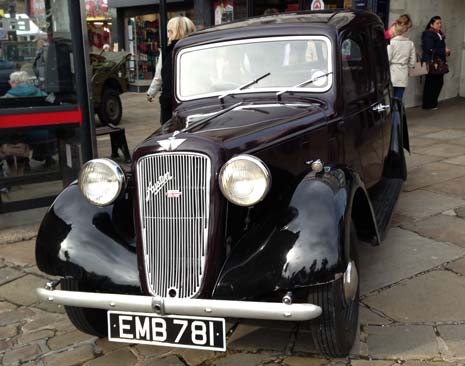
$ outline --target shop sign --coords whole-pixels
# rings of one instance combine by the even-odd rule
[[[233,21],[234,17],[234,6],[233,1],[215,1],[214,4],[214,24],[216,25],[225,23]]]
[[[313,0],[311,4],[311,10],[323,10],[325,6],[323,0]]]

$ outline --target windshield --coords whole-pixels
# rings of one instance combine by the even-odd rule
[[[181,51],[177,59],[177,95],[180,100],[187,100],[210,96],[246,93],[257,91],[288,91],[325,92],[332,86],[332,69],[331,44],[328,38],[319,36],[308,36],[306,37],[282,37],[251,39],[243,41],[225,42],[212,45],[192,47]],[[270,75],[240,91],[241,86],[261,77],[266,73]],[[315,82],[299,87],[295,87],[302,82],[314,78]]]

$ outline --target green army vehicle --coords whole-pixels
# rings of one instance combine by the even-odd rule
[[[90,54],[92,70],[92,77],[91,81],[93,97],[93,103],[95,111],[98,116],[101,123],[105,125],[111,124],[116,125],[120,123],[122,116],[122,105],[120,95],[128,90],[129,82],[129,75],[127,65],[131,54],[127,52],[105,52],[98,54]]]

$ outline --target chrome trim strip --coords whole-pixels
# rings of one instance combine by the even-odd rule
[[[321,307],[311,304],[296,304],[288,305],[281,303],[216,300],[169,298],[145,296],[125,295],[102,293],[94,293],[56,290],[49,290],[42,288],[37,288],[39,299],[61,305],[111,310],[155,313],[159,315],[179,315],[202,316],[226,318],[239,318],[269,320],[304,321],[316,318],[322,313]]]
[[[136,167],[139,199],[139,214],[141,219],[143,252],[147,283],[151,294],[166,297],[171,290],[173,297],[194,297],[200,289],[203,280],[208,237],[210,198],[211,162],[209,157],[203,154],[188,152],[162,152],[145,156],[138,160]],[[147,196],[149,186],[165,174],[170,174],[170,179],[165,182],[157,193]],[[167,198],[166,193],[171,190],[176,192],[175,198]]]

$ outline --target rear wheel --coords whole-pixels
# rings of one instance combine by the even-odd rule
[[[322,314],[317,318],[309,322],[312,334],[319,351],[323,354],[332,357],[344,357],[348,355],[354,343],[356,337],[358,326],[359,300],[359,286],[357,265],[356,244],[357,238],[354,230],[351,230],[351,259],[344,276],[329,284],[316,286],[310,290],[309,297],[309,302],[322,307]]]
[[[97,113],[102,124],[108,125],[110,123],[117,126],[120,122],[122,117],[122,105],[120,97],[118,91],[114,89],[108,88],[103,91],[101,103],[98,109],[97,108]]]
[[[101,338],[107,336],[107,318],[106,311],[99,309],[85,308],[69,306],[64,306],[65,310],[68,317],[74,326],[79,330],[85,333],[93,335]],[[65,278],[61,282],[61,289],[67,291],[88,291],[89,289],[84,286],[79,280]]]

